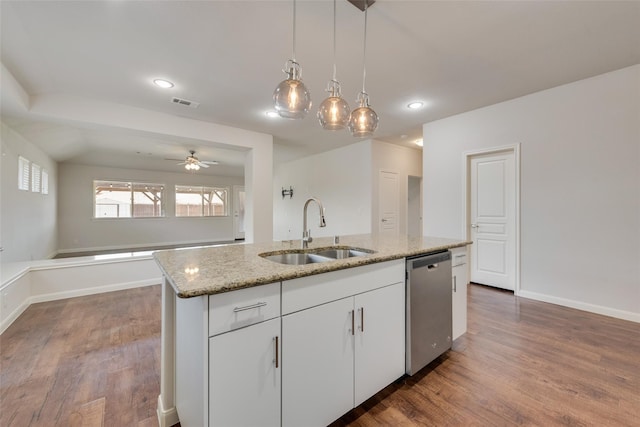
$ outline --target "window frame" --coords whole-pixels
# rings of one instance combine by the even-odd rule
[[[31,187],[30,185],[31,169],[31,164],[30,160],[22,156],[18,156],[18,189],[24,191],[29,191]]]
[[[176,218],[220,218],[229,217],[229,195],[230,191],[228,187],[221,187],[205,185],[190,185],[176,184],[174,188],[174,202],[175,208],[174,213]],[[200,215],[185,215],[180,213],[179,209],[186,204],[178,202],[178,194],[199,194],[200,202]],[[217,192],[224,192],[224,197],[217,196],[222,202],[223,210],[223,214],[215,214],[213,209],[207,207],[205,195],[205,191],[209,194]],[[189,188],[189,192],[183,190]],[[207,204],[211,206],[212,202]],[[209,213],[205,214],[208,209]]]
[[[93,214],[92,219],[103,220],[140,219],[148,219],[165,218],[166,184],[154,182],[125,181],[115,180],[101,180],[97,179],[93,181]],[[97,216],[98,208],[97,198],[98,194],[97,186],[101,184],[113,186],[115,183],[119,189],[126,186],[128,190],[119,190],[123,192],[128,191],[129,195],[128,199],[129,203],[128,216],[120,216],[120,202],[117,206],[117,216]],[[136,214],[136,206],[143,205],[140,203],[136,203],[136,187],[141,187],[159,189],[160,197],[152,203],[154,215],[149,216]],[[143,196],[150,198],[146,194]],[[156,207],[156,201],[158,204]],[[128,203],[122,203],[123,205]],[[101,204],[104,206],[107,204]]]
[[[36,193],[41,193],[41,183],[42,167],[32,161],[31,166],[31,192]]]
[[[41,194],[46,195],[50,194],[49,193],[49,175],[47,170],[42,168],[41,173]]]

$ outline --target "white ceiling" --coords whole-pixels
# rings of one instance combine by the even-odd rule
[[[314,112],[326,94],[324,90],[332,72],[332,0],[297,2],[296,58],[303,68],[303,79],[313,95],[314,109],[304,120],[268,119],[264,113],[271,108],[272,91],[285,76],[281,71],[292,50],[292,1],[12,1],[1,0],[1,61],[29,95],[62,94],[86,97],[272,134],[276,145],[275,158],[279,161],[357,142],[347,131],[331,132],[320,129]],[[366,89],[381,120],[375,139],[407,145],[421,136],[423,123],[628,66],[640,63],[640,1],[589,1],[419,1],[379,0],[369,9]],[[3,103],[3,120],[58,161],[153,169],[175,170],[176,164],[163,158],[184,158],[192,148],[202,160],[221,160],[221,166],[209,168],[209,173],[241,173],[243,152],[209,146],[203,141],[179,139],[32,117]],[[337,68],[345,99],[352,105],[362,84],[362,50],[364,14],[345,0],[337,0]],[[173,104],[169,100],[175,96],[201,103],[197,110]],[[161,90],[150,82],[160,77],[176,83],[173,89]],[[423,100],[427,106],[417,112],[405,107],[412,100]]]

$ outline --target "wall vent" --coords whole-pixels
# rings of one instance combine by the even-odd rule
[[[172,103],[185,106],[192,108],[197,108],[201,104],[200,103],[188,100],[175,97],[173,97],[171,101]]]

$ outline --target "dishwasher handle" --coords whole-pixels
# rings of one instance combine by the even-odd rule
[[[433,270],[437,268],[439,264],[451,260],[451,255],[449,251],[409,258],[407,260],[407,270],[415,269],[420,268],[427,267],[427,270]]]

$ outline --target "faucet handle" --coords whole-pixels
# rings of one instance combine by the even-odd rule
[[[335,235],[333,239],[333,244],[335,245],[339,244],[340,240],[339,236],[337,235]]]

